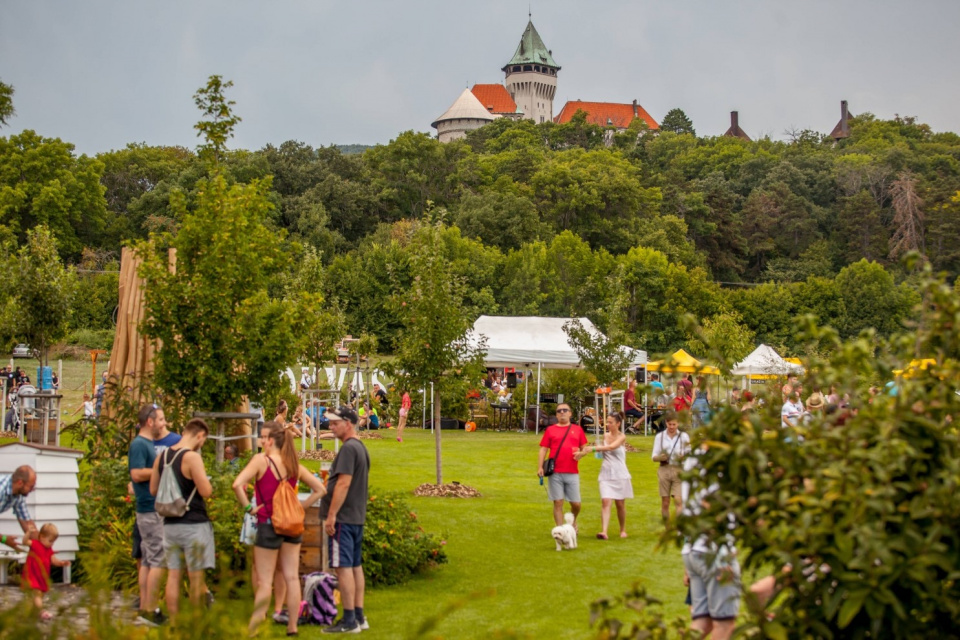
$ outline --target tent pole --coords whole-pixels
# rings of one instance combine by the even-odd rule
[[[431,433],[433,433],[436,426],[435,423],[436,419],[434,409],[434,384],[432,381],[430,384],[431,391],[430,400],[430,404],[431,408],[430,415],[432,416],[431,425]]]
[[[541,364],[542,363],[538,362],[537,379],[537,392],[535,400],[537,409],[536,412],[535,433],[539,434],[540,406],[540,399],[539,401],[541,386]]]
[[[648,395],[646,390],[649,384],[649,374],[647,370],[647,364],[644,362],[644,378],[645,382],[644,393],[644,435],[648,436],[649,414],[649,402]]]
[[[524,390],[525,394],[524,403],[524,410],[522,420],[522,431],[527,432],[526,423],[526,418],[528,414],[529,404],[528,398],[529,386],[529,377],[532,372],[529,368],[529,364],[524,364]]]

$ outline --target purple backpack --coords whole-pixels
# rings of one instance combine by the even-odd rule
[[[334,591],[338,586],[337,578],[331,574],[323,572],[315,572],[304,576],[303,601],[301,608],[300,624],[308,624],[329,625],[333,624],[337,614],[337,608],[334,597]]]

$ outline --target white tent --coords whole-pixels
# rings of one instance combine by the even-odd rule
[[[487,339],[485,361],[488,367],[509,367],[538,364],[545,368],[566,369],[581,367],[577,353],[569,344],[567,335],[563,330],[563,325],[572,319],[566,318],[494,316],[481,316],[475,321],[470,338],[473,344],[477,344],[481,335]],[[644,365],[647,361],[647,355],[645,351],[622,347],[621,349],[632,353],[631,367]],[[600,333],[588,318],[579,318],[581,326],[595,334]]]
[[[468,339],[476,346],[482,337],[486,339],[485,356],[484,361],[487,367],[526,367],[537,366],[537,399],[540,394],[541,368],[568,369],[581,367],[579,357],[568,341],[568,337],[562,328],[571,318],[495,316],[480,316],[475,322]],[[648,354],[644,351],[622,346],[621,350],[631,355],[630,367],[646,366]],[[584,328],[595,334],[601,334],[589,319],[581,317],[579,321]],[[539,403],[536,403],[538,414],[536,422],[539,431]]]
[[[783,358],[771,347],[762,344],[742,361],[736,364],[730,372],[735,376],[755,376],[759,375],[776,376],[801,375],[803,371],[802,366],[788,362]]]

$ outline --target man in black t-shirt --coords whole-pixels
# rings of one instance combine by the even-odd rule
[[[327,633],[353,633],[370,628],[363,612],[365,581],[362,566],[361,549],[368,497],[369,454],[360,440],[356,437],[355,428],[359,420],[357,413],[349,407],[342,406],[336,410],[325,414],[331,429],[342,444],[330,470],[326,493],[320,503],[320,516],[329,539],[329,566],[336,568],[343,605],[343,615],[340,621],[323,631]]]

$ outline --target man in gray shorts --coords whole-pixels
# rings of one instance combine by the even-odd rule
[[[161,624],[166,620],[157,606],[159,587],[164,567],[163,534],[163,522],[154,507],[154,497],[150,491],[150,481],[156,457],[154,441],[160,434],[166,423],[163,410],[157,404],[148,404],[141,408],[138,415],[139,431],[129,447],[128,466],[136,500],[136,525],[141,538],[141,564],[138,578],[140,594],[140,619],[149,624]]]
[[[538,469],[538,476],[544,478],[544,461],[549,457],[555,460],[555,473],[548,477],[548,497],[553,503],[553,514],[557,527],[563,523],[563,500],[569,501],[574,520],[574,527],[581,508],[581,504],[578,463],[573,454],[587,445],[587,439],[581,427],[571,423],[572,414],[570,406],[564,402],[557,406],[557,417],[558,423],[547,427],[540,442]]]
[[[718,540],[712,540],[703,535],[694,541],[686,540],[682,550],[685,569],[685,582],[689,582],[691,603],[692,628],[715,640],[726,640],[732,636],[739,610],[741,588],[740,571],[735,544],[732,534],[727,533]],[[719,488],[715,485],[707,487],[697,486],[691,487],[690,483],[685,481],[682,486],[683,511],[685,515],[695,515],[700,512],[702,501]],[[688,472],[699,467],[697,455],[687,457],[683,468]],[[729,528],[734,528],[735,521],[731,513]]]

